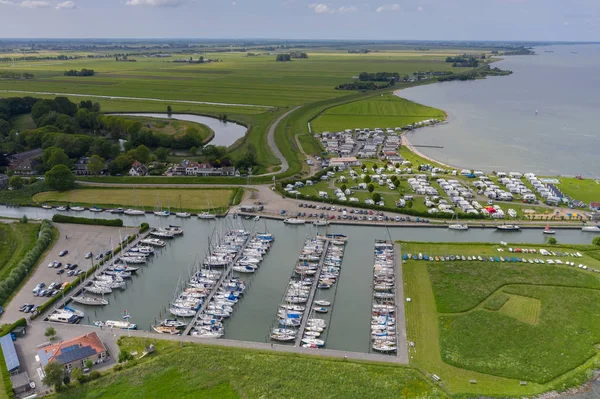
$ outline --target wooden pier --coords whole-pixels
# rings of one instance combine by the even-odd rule
[[[189,335],[191,331],[194,327],[200,315],[204,312],[214,296],[225,280],[230,277],[233,271],[233,266],[239,259],[242,255],[247,246],[250,241],[250,236],[248,236],[242,247],[234,259],[224,270],[221,276],[211,291],[208,296],[205,297],[203,302],[200,308],[195,315],[184,331],[183,335],[185,336]]]
[[[314,279],[310,292],[305,311],[302,315],[302,320],[294,346],[299,347],[303,338],[305,329],[309,319],[312,310],[312,306],[317,288],[319,279],[327,252],[330,244],[330,240],[326,239],[324,243],[323,251],[319,260],[317,272]]]

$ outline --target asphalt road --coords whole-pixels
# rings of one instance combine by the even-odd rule
[[[275,155],[281,162],[281,169],[277,171],[264,174],[257,176],[267,176],[279,174],[285,172],[290,167],[286,159],[278,148],[275,142],[274,135],[275,137],[275,131],[280,122],[286,117],[301,107],[299,106],[292,109],[281,116],[272,124],[268,132],[268,143]]]

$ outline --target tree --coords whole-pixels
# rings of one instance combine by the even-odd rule
[[[361,168],[363,171],[367,168],[365,164],[363,164],[362,163]]]
[[[344,184],[339,188],[344,192],[345,192],[347,188],[348,187]]]
[[[133,162],[128,156],[124,155],[120,155],[108,164],[108,170],[111,175],[115,175],[119,174],[123,172],[130,167]]]
[[[23,187],[24,183],[23,178],[17,175],[13,176],[9,179],[9,187],[13,188],[14,189],[19,189]]]
[[[64,165],[58,165],[53,167],[50,171],[46,172],[45,176],[45,180],[49,187],[54,190],[61,191],[66,191],[74,187],[74,183],[75,179],[74,175],[68,167]]]
[[[375,187],[374,186],[373,184],[369,184],[367,188],[370,193],[372,193],[373,192]]]
[[[168,161],[167,160],[169,154],[169,151],[165,148],[163,147],[159,147],[154,153],[156,159],[162,162]]]
[[[395,168],[400,168],[401,165],[398,161],[395,165]]]
[[[45,149],[42,154],[42,160],[46,167],[50,169],[58,165],[70,165],[70,159],[62,148],[52,146]]]
[[[553,237],[549,237],[547,241],[548,244],[550,245],[554,245],[558,243],[557,239]]]
[[[592,241],[592,244],[595,245],[600,246],[600,236],[595,237]]]
[[[192,156],[198,155],[197,154],[197,147],[193,146],[192,146],[189,151]]]
[[[172,108],[169,104],[167,107],[167,113],[170,117],[172,114]]]
[[[382,199],[381,195],[378,193],[374,193],[376,194],[373,194],[372,198],[375,203],[377,203],[381,201]]]
[[[0,136],[6,136],[9,134],[10,130],[10,125],[6,120],[2,119],[0,119]]]
[[[23,215],[20,220],[20,221],[22,224],[26,224],[28,223],[28,219],[27,215]]]
[[[377,163],[374,163],[372,167],[373,171],[376,171],[378,167]]]
[[[97,155],[93,155],[89,160],[87,166],[88,171],[93,175],[97,175],[101,173],[105,166],[105,159]]]
[[[133,359],[133,357],[130,352],[127,351],[123,349],[121,349],[121,350],[118,357],[118,361],[119,363],[123,363]]]
[[[371,176],[367,175],[366,177],[365,175],[364,182],[368,184],[372,181]]]
[[[61,387],[65,373],[64,367],[61,363],[56,361],[49,362],[44,368],[45,377],[42,381],[45,385],[49,386],[53,386],[57,389]]]
[[[93,366],[93,361],[90,359],[86,359],[84,363],[85,367],[89,369]]]
[[[55,336],[56,334],[56,330],[52,327],[47,327],[45,331],[45,336],[52,340]]]
[[[82,369],[78,367],[74,367],[71,371],[71,376],[73,380],[79,380],[80,376],[84,375],[83,374]]]
[[[140,162],[144,164],[148,162],[150,157],[151,153],[150,149],[146,146],[145,145],[141,145],[132,151],[132,153],[133,157]]]

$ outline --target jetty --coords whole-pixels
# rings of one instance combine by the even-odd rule
[[[306,328],[308,321],[310,317],[312,306],[319,281],[319,277],[321,274],[325,258],[327,254],[327,250],[330,244],[330,239],[325,239],[323,250],[318,263],[317,274],[316,272],[314,280],[310,289],[308,300],[306,303],[306,311],[302,315],[302,319],[295,342],[295,346],[299,347],[304,336],[304,332]]]

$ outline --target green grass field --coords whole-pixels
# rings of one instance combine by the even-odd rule
[[[399,97],[391,93],[386,93],[381,95],[331,108],[328,109],[311,123],[314,132],[323,132],[328,131],[333,132],[347,129],[364,128],[388,128],[403,127],[409,124],[433,118],[444,119],[446,115],[443,111],[416,103]]]
[[[582,384],[590,378],[588,372],[600,358],[595,346],[600,339],[600,325],[595,304],[600,297],[600,281],[595,273],[559,265],[485,262],[430,262],[409,260],[403,266],[405,295],[413,300],[406,304],[408,340],[416,343],[409,351],[412,365],[439,376],[443,385],[459,397],[516,396],[531,395],[554,389],[561,390]],[[496,252],[497,244],[452,244],[402,243],[402,253],[453,254],[508,255]],[[553,247],[553,250],[578,251],[585,255],[575,262],[597,268],[600,264],[592,255],[598,250],[590,246]],[[520,256],[536,258],[541,255],[526,254]],[[522,245],[526,248],[541,248],[534,245]],[[520,381],[528,381],[527,385],[520,385]]]
[[[179,210],[179,196],[181,196],[183,210],[194,211],[207,210],[212,208],[223,209],[227,208],[232,202],[236,189],[200,189],[145,189],[141,188],[134,191],[126,188],[87,188],[85,189],[77,189],[64,192],[49,191],[34,195],[33,200],[39,203],[83,205],[88,206],[96,206],[105,208],[116,207],[126,207],[130,206],[143,207],[147,210],[154,210],[159,202],[164,210],[170,206],[172,211]]]
[[[561,182],[557,186],[563,193],[570,196],[571,198],[582,201],[588,204],[591,202],[600,202],[600,180],[587,179],[581,180],[574,178],[569,178],[561,177],[557,179]]]
[[[15,223],[0,223],[0,281],[6,278],[27,252],[32,248],[36,241],[39,228],[39,224],[27,223],[29,224]]]
[[[190,128],[198,131],[204,142],[209,141],[214,136],[214,132],[208,126],[198,123],[169,119],[146,117],[137,117],[127,116],[123,118],[140,121],[145,126],[159,133],[168,134],[166,135],[177,137],[183,136]]]
[[[279,353],[273,353],[233,348],[221,348],[187,343],[183,347],[177,342],[123,338],[121,348],[142,353],[145,344],[154,343],[157,349],[155,353],[139,361],[137,365],[107,375],[98,380],[56,395],[57,399],[126,398],[159,398],[172,397],[173,393],[179,398],[358,398],[372,397],[376,393],[377,398],[395,398],[414,399],[418,398],[439,399],[448,397],[443,391],[435,387],[416,371],[405,367],[347,361]]]

